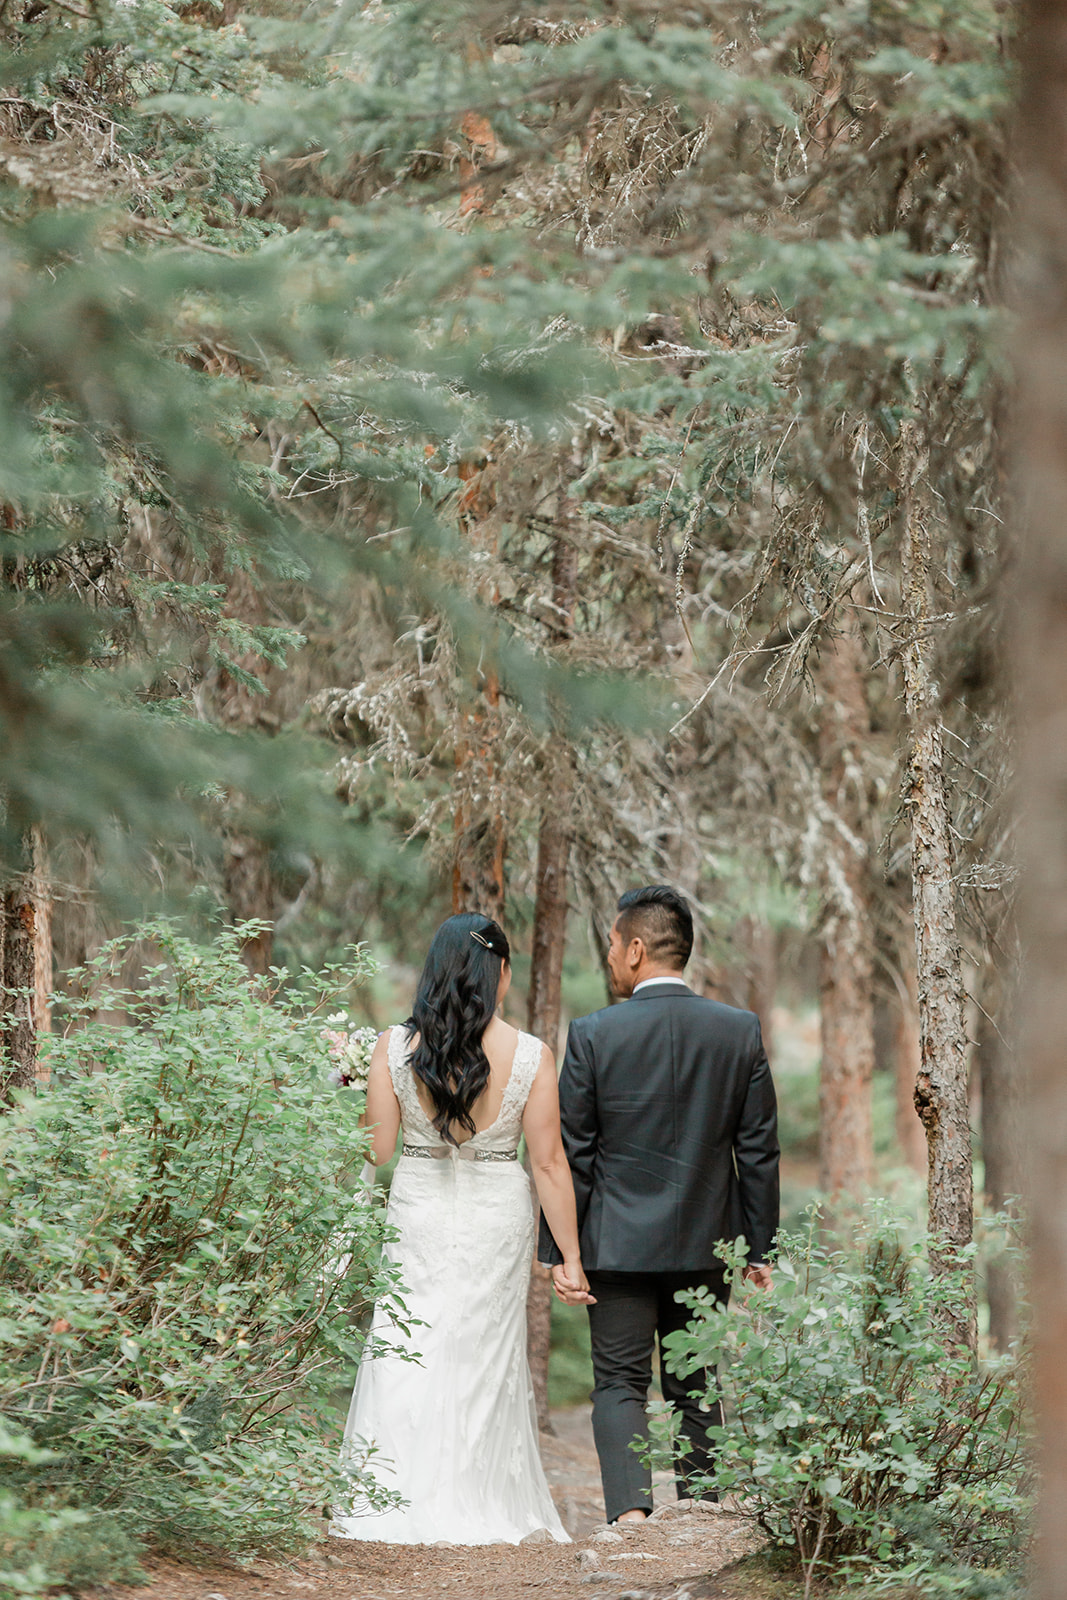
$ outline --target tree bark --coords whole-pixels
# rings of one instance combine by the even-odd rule
[[[824,799],[830,820],[825,868],[827,905],[820,956],[820,1013],[821,1039],[819,1153],[820,1187],[829,1199],[861,1198],[873,1182],[871,1087],[874,1064],[873,972],[874,956],[867,847],[864,836],[863,753],[872,735],[863,681],[861,636],[853,628],[826,642],[819,667],[823,701],[819,740]]]
[[[452,913],[479,912],[502,923],[505,903],[506,826],[502,808],[496,758],[500,695],[498,675],[491,666],[485,673],[473,707],[465,713],[455,749],[457,776],[462,775],[454,825]],[[464,486],[458,505],[458,524],[474,550],[496,554],[497,540],[491,521],[495,492],[489,458],[460,462],[457,471]],[[498,601],[495,586],[484,597],[491,606]]]
[[[32,872],[30,887],[34,910],[34,994],[33,1019],[37,1036],[51,1031],[51,997],[54,986],[52,920],[52,896],[48,866],[48,857],[41,829],[34,828],[32,835]],[[37,1079],[42,1082],[48,1082],[48,1069],[43,1066],[35,1045],[36,1060],[35,1071]]]
[[[528,1031],[542,1039],[556,1057],[559,1052],[562,968],[565,950],[574,769],[567,753],[545,777],[550,787],[539,830],[537,872],[528,1005]],[[527,1311],[528,1353],[540,1430],[553,1433],[548,1405],[548,1370],[551,1342],[552,1283],[550,1273],[535,1260],[532,1264]],[[556,539],[553,562],[553,603],[559,620],[554,641],[559,643],[570,634],[577,593],[577,549],[571,540]],[[565,514],[566,499],[561,488],[560,518]]]
[[[259,919],[269,925],[242,941],[241,954],[251,976],[262,976],[269,970],[273,957],[274,883],[269,848],[263,841],[243,833],[228,835],[225,842],[226,853],[223,866],[224,892],[230,914],[236,924]]]
[[[928,1156],[928,1228],[932,1237],[931,1266],[940,1274],[961,1270],[957,1254],[973,1237],[973,1179],[966,1051],[965,996],[958,936],[949,807],[946,787],[938,692],[928,661],[930,537],[923,511],[917,500],[917,468],[906,488],[902,560],[903,596],[909,634],[902,656],[908,743],[904,804],[910,821],[913,906],[916,932],[916,969],[920,1027],[920,1066],[914,1098],[926,1132]],[[977,1334],[974,1276],[971,1270],[965,1304],[945,1322],[943,1331],[947,1348],[975,1350]],[[915,464],[913,425],[906,425],[904,453]]]
[[[536,891],[531,951],[531,971],[528,1001],[528,1029],[547,1044],[552,1053],[558,1057],[562,974],[568,904],[568,870],[571,840],[571,798],[573,786],[573,774],[569,764],[561,765],[554,789],[552,807],[543,813],[539,832]]]
[[[273,961],[273,925],[275,913],[275,888],[270,847],[261,839],[233,825],[225,827],[222,874],[224,899],[234,924],[259,919],[269,926],[243,941],[240,953],[251,976],[264,976]],[[275,670],[253,653],[242,658],[240,664],[263,682],[268,693],[258,693],[220,667],[214,685],[214,698],[220,722],[231,728],[276,734],[280,720],[271,705],[270,692]],[[225,613],[251,625],[259,625],[268,619],[263,597],[247,573],[239,571],[223,575],[227,586]]]
[[[1027,0],[1022,16],[1021,75],[1016,147],[1021,173],[1020,325],[1015,340],[1018,413],[1015,444],[1019,519],[1014,645],[1021,738],[1018,790],[1025,813],[1018,835],[1024,868],[1020,910],[1025,961],[1019,1007],[1021,1059],[1027,1066],[1025,1109],[1032,1249],[1033,1405],[1041,1479],[1034,1592],[1038,1600],[1062,1600],[1067,1593],[1067,1304],[1067,985],[1067,545],[1067,155],[1067,7],[1062,0]]]
[[[819,1088],[819,1185],[830,1201],[844,1197],[860,1200],[869,1189],[873,1178],[873,1144],[871,1110],[871,1084],[873,1069],[873,1017],[870,983],[870,963],[854,924],[841,923],[833,936],[825,937],[821,953],[820,994],[821,1058]]]
[[[929,1164],[924,1126],[919,1117],[915,1101],[915,1087],[921,1067],[921,1046],[914,941],[913,937],[901,944],[898,951],[900,973],[897,979],[893,1052],[895,1095],[895,1128],[898,1144],[905,1161],[917,1172],[925,1173]]]
[[[37,984],[35,956],[36,912],[33,889],[32,844],[27,839],[24,850],[26,871],[9,882],[0,894],[0,1104],[10,1104],[13,1091],[35,1088],[37,1060],[37,1032],[34,1013]]]
[[[553,805],[543,815],[539,834],[536,893],[531,958],[531,975],[528,1002],[528,1031],[540,1038],[558,1055],[562,971],[566,932],[568,868],[570,849],[570,805],[573,777],[569,762],[562,769],[553,792]],[[540,1430],[551,1433],[547,1383],[551,1336],[552,1286],[550,1272],[535,1260],[532,1264],[527,1312],[528,1352]]]
[[[746,968],[743,987],[743,1005],[759,1017],[764,1046],[769,1058],[773,1058],[773,1009],[776,995],[778,974],[778,933],[768,922],[752,918],[746,918],[741,938],[746,952]]]
[[[457,751],[457,765],[469,767],[476,760],[484,780],[487,810],[472,818],[465,804],[457,810],[453,864],[452,913],[478,912],[503,924],[505,893],[504,863],[506,842],[505,823],[496,795],[497,780],[492,749],[481,726],[468,748]],[[486,694],[494,708],[499,695],[494,680]]]

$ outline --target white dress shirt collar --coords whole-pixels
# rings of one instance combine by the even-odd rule
[[[632,994],[635,995],[642,990],[653,985],[672,984],[677,984],[688,987],[684,978],[680,975],[675,976],[659,976],[643,980],[634,987]]]

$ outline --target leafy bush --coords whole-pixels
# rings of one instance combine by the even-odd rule
[[[49,1553],[69,1539],[80,1537],[89,1518],[87,1513],[75,1510],[25,1506],[8,1488],[0,1486],[0,1596],[35,1600],[54,1584],[57,1562],[48,1559]],[[37,1448],[25,1434],[13,1432],[0,1424],[0,1466],[38,1466],[51,1458],[51,1453]],[[134,1582],[141,1575],[135,1565],[129,1561],[109,1562],[107,1575]],[[79,1574],[84,1582],[93,1581],[82,1570]]]
[[[861,1229],[855,1258],[815,1246],[812,1238],[783,1240],[773,1293],[744,1293],[724,1312],[703,1292],[689,1298],[695,1321],[666,1341],[670,1370],[687,1375],[718,1366],[726,1422],[708,1431],[719,1449],[714,1479],[703,1482],[736,1495],[740,1512],[754,1519],[777,1544],[794,1547],[809,1584],[820,1567],[835,1563],[864,1568],[909,1567],[913,1581],[945,1562],[995,1571],[1016,1564],[1023,1538],[1028,1472],[1022,1439],[1016,1373],[1010,1368],[977,1373],[966,1359],[946,1354],[937,1331],[962,1294],[962,1278],[930,1278],[921,1267],[922,1244],[905,1248],[893,1226],[870,1218]],[[674,1431],[673,1418],[659,1424],[660,1449]],[[732,1248],[723,1252],[732,1268],[742,1264],[742,1253]]]
[[[584,1307],[567,1306],[557,1300],[554,1295],[551,1308],[551,1356],[548,1379],[548,1396],[550,1407],[563,1409],[584,1404],[588,1400],[593,1381],[590,1347],[589,1320]]]
[[[378,1260],[385,1229],[381,1202],[357,1185],[366,1147],[356,1096],[326,1085],[329,1056],[312,1011],[280,996],[283,973],[250,983],[239,956],[242,929],[199,948],[162,922],[144,931],[164,957],[133,990],[119,990],[112,979],[135,940],[116,941],[78,979],[77,1025],[47,1045],[52,1086],[0,1122],[0,1421],[28,1446],[0,1457],[0,1492],[24,1516],[69,1517],[20,1540],[55,1580],[76,1581],[73,1541],[59,1537],[74,1511],[90,1526],[119,1567],[130,1562],[130,1537],[183,1553],[299,1548],[312,1536],[323,1504],[352,1490],[339,1470],[329,1391],[360,1354],[359,1318],[371,1297],[395,1297],[395,1282]],[[373,1498],[379,1494],[369,1476],[359,1486]],[[304,973],[305,995],[319,981]]]

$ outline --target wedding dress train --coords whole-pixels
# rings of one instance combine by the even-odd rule
[[[402,1543],[514,1544],[540,1529],[567,1543],[540,1461],[534,1399],[526,1352],[526,1303],[534,1233],[529,1181],[516,1155],[526,1100],[540,1061],[541,1041],[521,1033],[497,1119],[457,1149],[444,1143],[420,1105],[409,1061],[406,1030],[394,1026],[388,1044],[389,1071],[401,1110],[404,1146],[392,1179],[388,1217],[398,1236],[386,1249],[400,1269],[410,1332],[398,1326],[383,1308],[375,1310],[371,1341],[394,1347],[389,1353],[368,1356],[360,1366],[345,1432],[345,1454],[356,1466],[374,1446],[369,1468],[378,1481],[402,1494],[405,1505],[377,1513],[359,1502],[329,1525],[332,1534],[353,1539]]]

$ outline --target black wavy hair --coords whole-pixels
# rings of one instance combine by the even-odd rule
[[[411,1058],[411,1069],[428,1091],[435,1109],[432,1125],[448,1143],[459,1144],[452,1131],[453,1124],[473,1135],[476,1129],[471,1109],[489,1081],[490,1068],[481,1040],[494,1014],[503,963],[510,960],[510,946],[504,931],[495,921],[480,914],[463,913],[449,918],[436,930],[425,960],[407,1029],[420,1038]]]
[[[619,933],[624,943],[636,936],[644,940],[648,956],[653,961],[681,970],[689,960],[694,940],[693,917],[685,899],[678,891],[667,885],[651,885],[623,893],[617,904]]]

